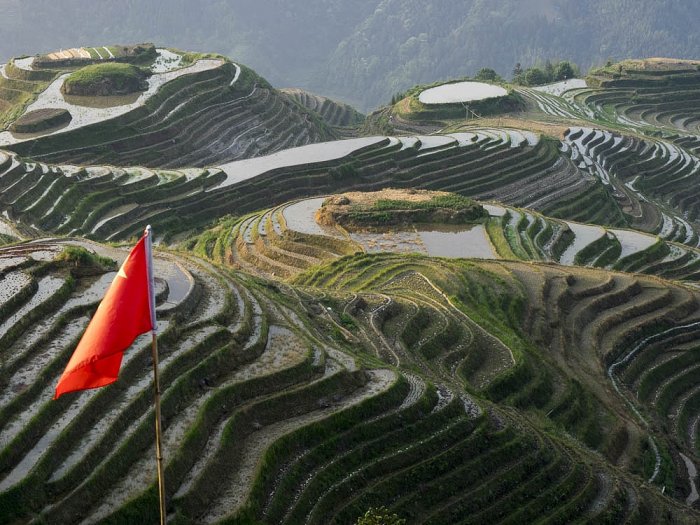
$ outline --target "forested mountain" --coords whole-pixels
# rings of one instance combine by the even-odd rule
[[[542,60],[566,58],[578,63],[584,70],[612,58],[656,56],[696,57],[700,55],[700,36],[692,23],[700,17],[700,4],[695,0],[356,0],[347,3],[339,0],[269,0],[264,2],[203,0],[194,3],[183,0],[155,0],[103,1],[97,6],[84,0],[0,0],[0,17],[3,21],[0,33],[0,61],[29,50],[40,52],[58,48],[116,42],[153,41],[187,49],[217,51],[250,65],[276,85],[300,87],[354,103],[364,110],[388,101],[392,93],[424,81],[472,74],[485,65],[508,77],[516,61],[526,67]]]

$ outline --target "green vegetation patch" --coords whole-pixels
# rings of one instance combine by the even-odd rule
[[[35,133],[43,131],[67,124],[72,120],[72,116],[68,110],[60,108],[46,108],[28,112],[17,120],[10,126],[10,131],[18,133]]]
[[[55,260],[60,263],[64,264],[71,269],[71,273],[79,275],[88,275],[99,274],[116,269],[116,262],[109,258],[97,254],[79,246],[66,246],[61,253],[56,256]]]
[[[401,198],[402,192],[398,190],[384,190],[380,192],[364,194],[348,194],[350,199],[346,196],[332,197],[326,200],[319,213],[319,222],[323,224],[339,224],[344,227],[355,228],[422,223],[461,224],[470,223],[489,217],[482,205],[467,197],[456,194],[441,193],[432,195],[428,192],[419,192],[413,191],[405,192],[405,198]]]
[[[474,200],[464,196],[456,194],[451,194],[447,195],[438,195],[426,201],[409,201],[390,199],[378,199],[370,209],[377,210],[410,210],[425,209],[432,210],[440,208],[459,210],[476,206],[483,209],[483,206],[477,204]]]
[[[70,95],[87,96],[103,96],[128,94],[147,89],[146,80],[147,72],[136,66],[130,64],[116,63],[103,63],[90,65],[80,69],[71,74],[65,81],[61,89],[63,93]]]

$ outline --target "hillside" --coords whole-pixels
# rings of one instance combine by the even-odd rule
[[[42,129],[32,134],[0,132],[0,145],[42,161],[78,164],[97,164],[140,165],[152,167],[179,167],[202,166],[270,153],[286,147],[298,146],[335,137],[335,133],[315,114],[290,100],[250,69],[220,56],[178,52],[150,45],[145,57],[120,56],[121,47],[74,48],[65,52],[11,60],[0,69],[0,122],[7,128],[21,115],[48,109],[67,110],[71,117],[66,125]],[[120,62],[135,60],[137,65]]]
[[[519,523],[700,523],[697,469],[700,464],[700,114],[698,63],[679,59],[627,60],[594,70],[589,76],[537,87],[431,79],[364,118],[351,107],[300,89],[275,90],[250,69],[225,57],[152,48],[159,57],[135,60],[161,80],[143,105],[121,100],[104,115],[62,98],[45,98],[51,85],[90,62],[132,61],[129,46],[108,46],[14,59],[3,69],[23,96],[7,101],[6,123],[33,124],[63,113],[31,113],[31,100],[66,101],[73,118],[18,141],[8,130],[0,156],[0,523],[152,523],[158,516],[149,336],[141,336],[125,354],[119,381],[107,387],[51,399],[57,379],[125,255],[146,224],[153,225],[168,522],[178,524],[353,524],[370,508],[385,507],[410,524]],[[250,146],[233,157],[211,151],[212,140],[232,140],[231,152],[250,133]]]
[[[683,351],[697,324],[696,293],[648,278],[586,270],[462,261],[451,262],[381,255],[354,257],[347,273],[337,264],[292,288],[219,269],[187,257],[158,259],[158,268],[167,279],[159,285],[168,493],[180,521],[217,522],[226,516],[253,517],[272,523],[347,523],[371,505],[388,505],[412,522],[452,523],[467,515],[475,520],[503,518],[518,522],[542,513],[562,523],[581,516],[609,521],[693,522],[697,516],[639,481],[664,484],[669,494],[688,490],[681,470],[666,460],[657,469],[651,444],[671,459],[668,439],[695,444],[683,429],[697,417],[692,386],[677,372],[692,363],[695,352]],[[63,248],[55,242],[2,250],[4,279],[23,291],[16,313],[3,324],[3,368],[8,386],[2,400],[3,479],[0,483],[3,523],[50,506],[51,519],[68,522],[78,515],[115,522],[154,520],[152,436],[146,341],[129,353],[117,386],[51,402],[52,386],[81,327],[110,278],[75,278],[51,258]],[[597,371],[606,361],[626,384],[635,385],[644,363],[656,363],[642,375],[639,389],[662,416],[680,410],[678,424],[648,441],[649,423],[626,415],[625,399],[608,393],[607,379]],[[670,314],[662,332],[620,370],[621,355],[606,353],[634,334],[629,327],[644,320],[650,328]],[[42,320],[40,328],[23,334],[24,323],[6,331],[8,322],[27,318],[27,312]],[[120,252],[99,245],[71,241],[117,260]],[[536,349],[540,341],[552,341],[544,362]],[[661,344],[673,361],[658,355]],[[545,413],[552,428],[541,427]],[[654,376],[678,381],[661,383]]]
[[[700,55],[700,41],[692,21],[700,16],[695,0],[497,0],[447,0],[420,2],[413,0],[355,0],[351,4],[337,0],[199,2],[196,7],[183,0],[165,0],[155,3],[145,0],[111,4],[94,11],[86,0],[66,0],[59,8],[46,0],[1,0],[0,10],[6,17],[0,49],[0,63],[27,51],[43,52],[76,46],[93,46],[100,42],[127,42],[150,41],[198,51],[216,51],[252,67],[277,87],[298,87],[350,103],[365,112],[375,108],[414,84],[475,74],[481,67],[490,67],[508,79],[517,62],[525,68],[544,60],[571,59],[584,69],[628,57],[669,56],[691,57]]]

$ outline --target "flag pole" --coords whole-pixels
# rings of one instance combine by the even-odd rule
[[[152,260],[152,227],[148,225],[145,231],[147,237],[146,248],[148,279],[149,298],[152,327],[152,358],[154,378],[155,416],[157,470],[159,497],[160,521],[160,525],[165,525],[166,521],[166,509],[165,486],[163,469],[162,436],[160,402],[160,388],[158,370],[158,356],[155,303],[154,278]]]

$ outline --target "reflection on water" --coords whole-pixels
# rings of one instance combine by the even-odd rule
[[[227,175],[227,179],[217,186],[208,189],[207,191],[217,190],[224,187],[247,180],[258,175],[277,168],[290,168],[294,166],[333,160],[347,156],[359,149],[374,145],[386,140],[384,136],[372,136],[309,144],[283,150],[264,156],[234,161],[218,166]]]
[[[597,226],[580,224],[566,221],[568,225],[575,235],[575,239],[562,254],[559,261],[561,264],[572,265],[574,262],[576,254],[587,245],[597,240],[606,234],[604,229]]]
[[[141,91],[127,95],[109,96],[80,96],[63,94],[63,97],[66,102],[71,105],[93,108],[110,108],[130,104],[132,104],[137,101],[141,94]]]
[[[367,253],[380,252],[409,253],[427,253],[417,232],[411,230],[407,231],[386,230],[386,231],[375,230],[371,232],[350,232],[350,236],[352,240],[360,244]]]
[[[417,226],[412,230],[376,230],[369,232],[352,232],[350,235],[353,240],[361,244],[367,252],[374,252],[385,251],[403,253],[420,253],[438,257],[495,259],[497,257],[487,235],[484,225],[451,225],[427,224]]]
[[[495,259],[496,255],[486,233],[484,226],[480,224],[470,227],[463,225],[430,225],[430,230],[419,230],[418,232],[428,254],[432,256],[449,257],[465,257]]]
[[[324,235],[337,237],[342,235],[332,228],[320,226],[315,219],[315,215],[326,197],[319,197],[300,201],[284,208],[283,215],[288,229],[302,233],[325,236]]]
[[[619,256],[620,259],[634,253],[645,250],[651,247],[657,240],[657,236],[650,235],[628,230],[614,229],[610,230],[617,238],[621,245],[621,253]]]

